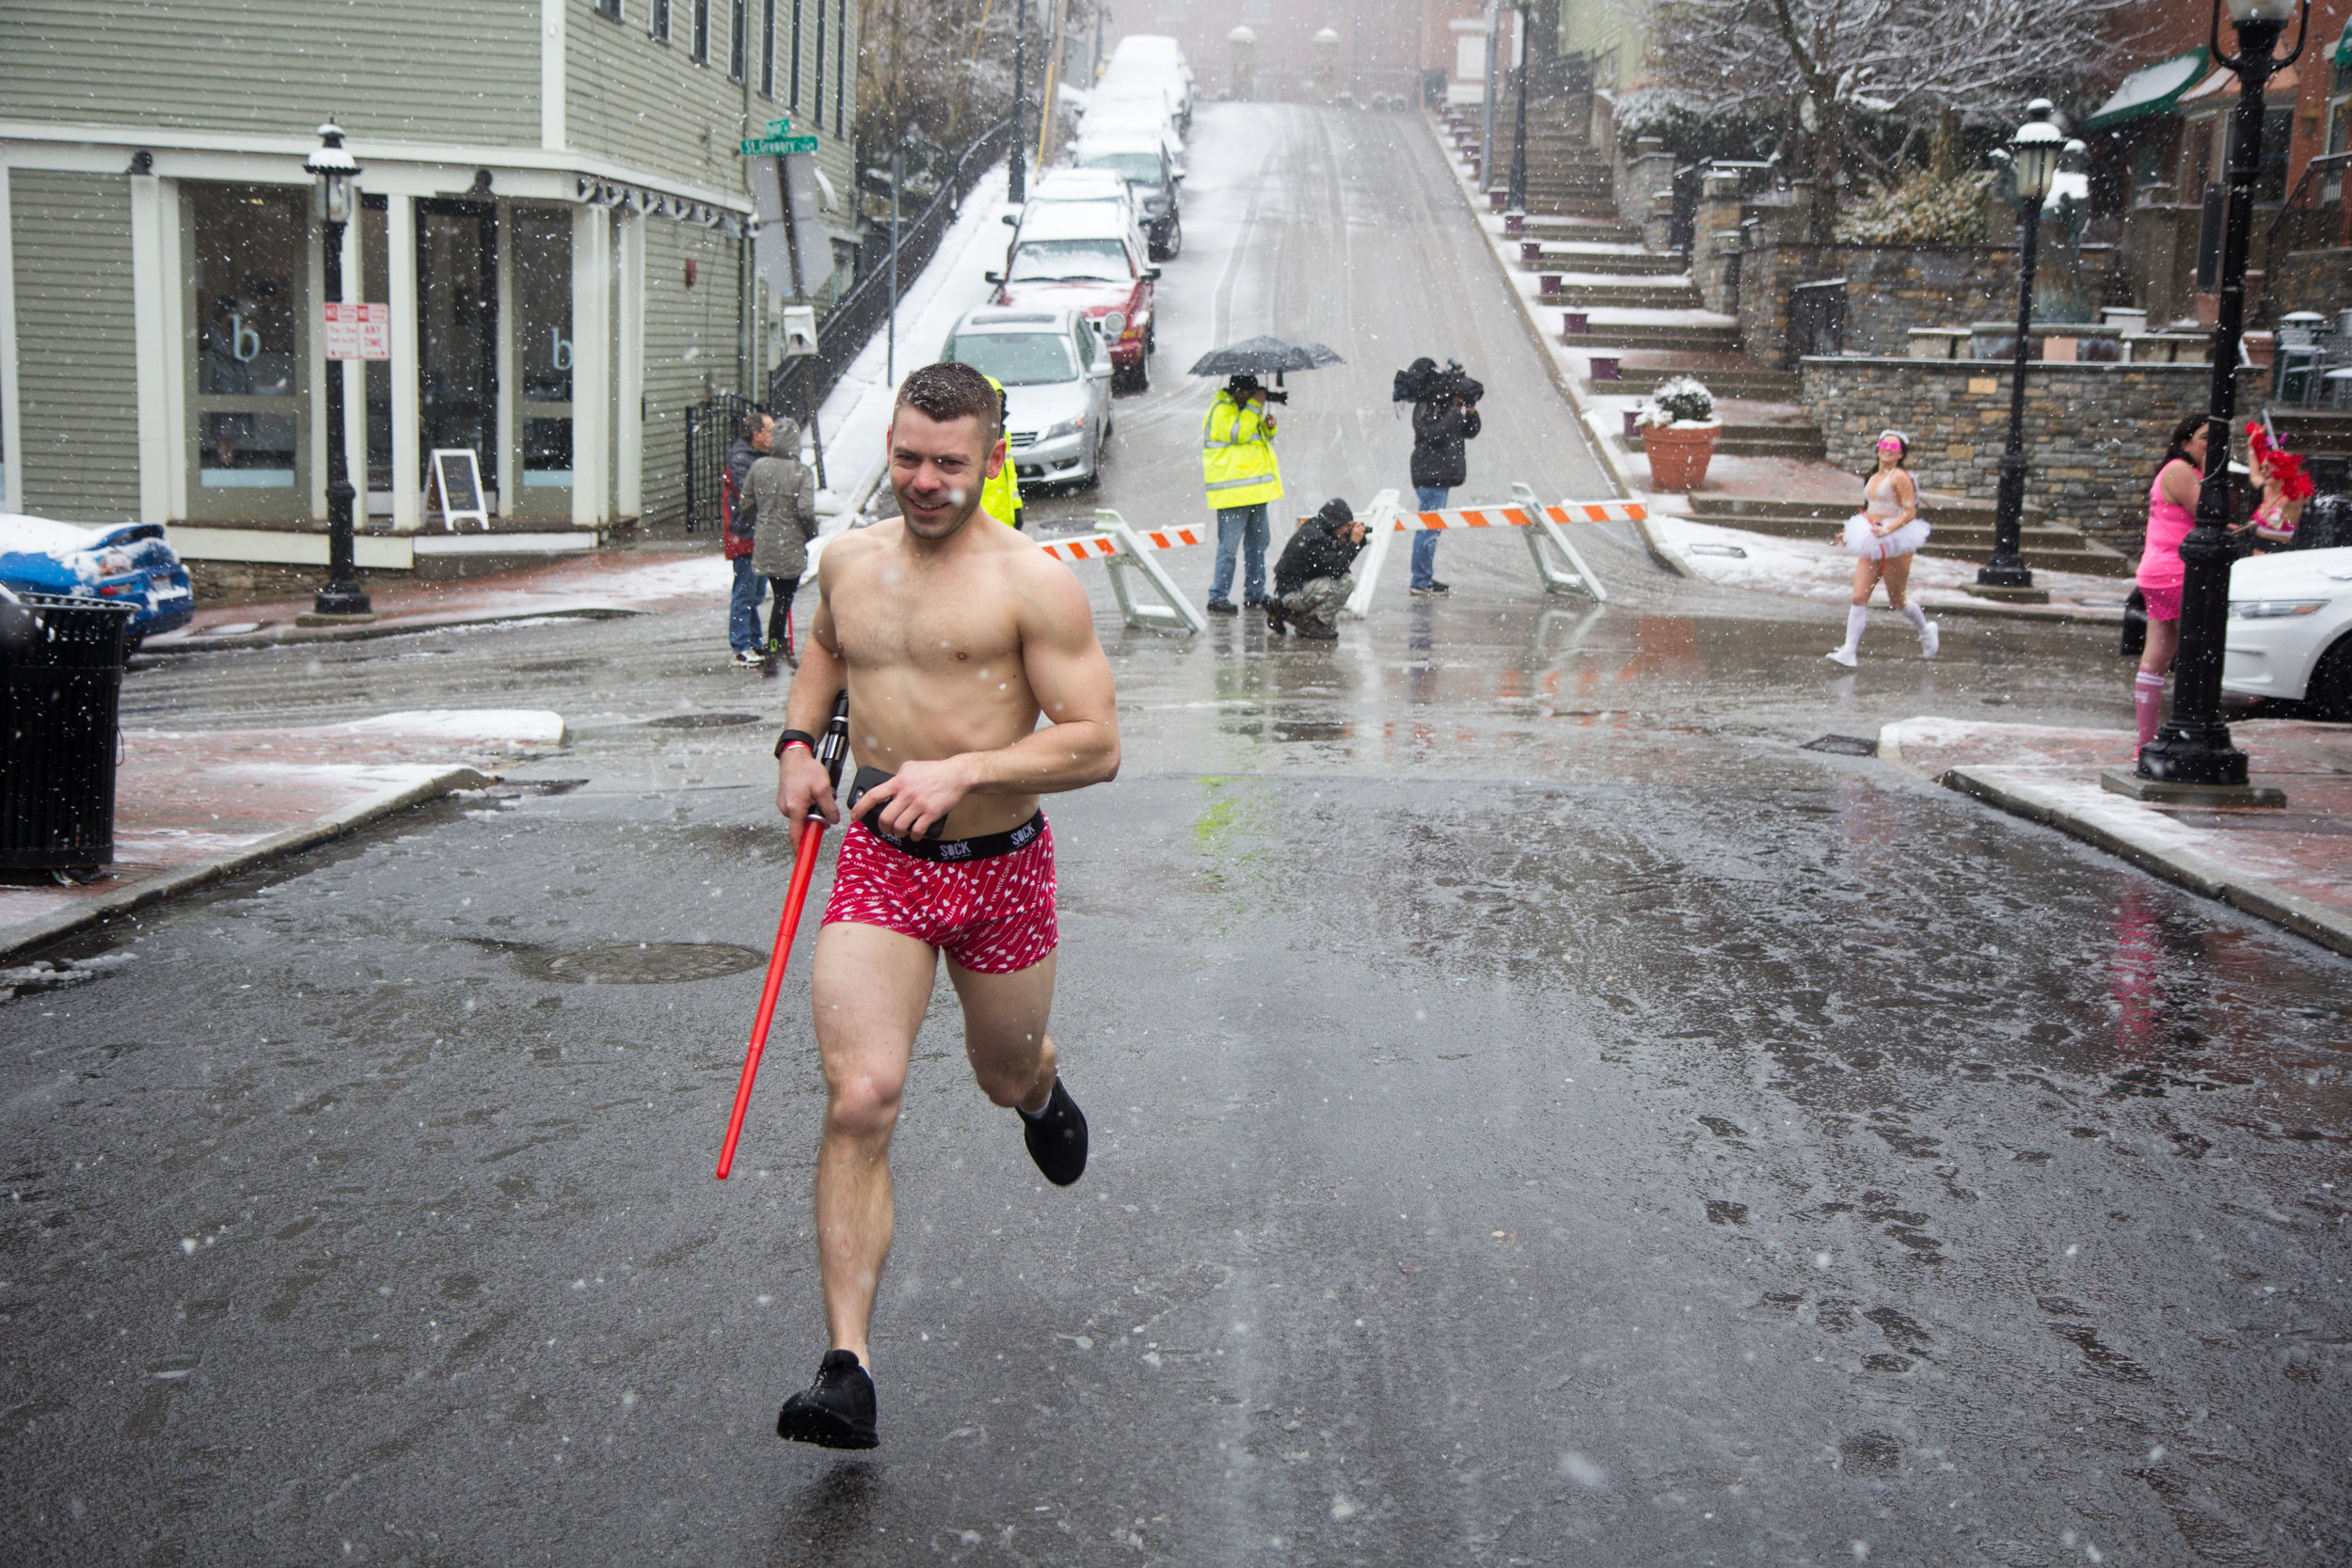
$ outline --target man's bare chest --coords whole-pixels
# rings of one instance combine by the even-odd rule
[[[913,583],[886,581],[887,572],[860,573],[835,594],[832,607],[838,651],[853,673],[900,670],[950,681],[986,683],[988,689],[1018,678],[1021,646],[1017,622],[1010,608],[990,585],[952,580]]]

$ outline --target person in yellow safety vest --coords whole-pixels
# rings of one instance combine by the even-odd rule
[[[1009,451],[997,474],[985,482],[981,498],[981,509],[991,517],[1017,531],[1023,529],[1022,503],[1015,465]],[[1008,401],[1003,385],[992,376],[987,380],[998,394],[1001,432],[1008,411]]]
[[[1232,376],[1211,404],[1202,427],[1202,462],[1207,502],[1216,512],[1218,537],[1215,572],[1207,611],[1219,614],[1238,613],[1230,595],[1237,554],[1246,552],[1245,603],[1255,608],[1266,599],[1265,557],[1270,536],[1268,504],[1284,494],[1273,448],[1276,421],[1267,409],[1267,394],[1254,375]]]

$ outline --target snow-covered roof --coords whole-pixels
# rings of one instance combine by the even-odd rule
[[[2102,130],[2143,116],[2169,111],[2179,98],[2205,71],[2208,51],[2203,46],[2142,68],[2126,76],[2109,99],[2081,123],[2081,131]]]

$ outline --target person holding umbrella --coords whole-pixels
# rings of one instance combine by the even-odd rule
[[[1202,426],[1202,466],[1208,504],[1216,512],[1218,534],[1215,574],[1206,611],[1216,614],[1238,613],[1230,596],[1237,556],[1246,550],[1245,602],[1254,608],[1265,602],[1265,555],[1270,537],[1268,504],[1284,494],[1272,441],[1278,425],[1267,408],[1268,395],[1254,374],[1234,374],[1213,400]]]
[[[1207,611],[1218,614],[1238,613],[1230,597],[1236,556],[1246,551],[1245,603],[1255,608],[1266,604],[1265,554],[1270,536],[1267,505],[1284,494],[1272,443],[1277,425],[1266,405],[1288,402],[1287,393],[1279,389],[1282,373],[1344,363],[1327,345],[1260,336],[1206,353],[1189,369],[1193,376],[1227,376],[1228,382],[1212,402],[1202,428],[1202,465],[1208,502],[1218,517],[1218,550]],[[1265,389],[1258,377],[1272,373],[1278,389]]]

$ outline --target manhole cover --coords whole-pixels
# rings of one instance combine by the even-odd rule
[[[647,721],[651,727],[689,730],[736,726],[759,722],[760,715],[746,713],[714,712],[697,712],[673,715]]]
[[[518,969],[530,978],[585,984],[654,984],[690,982],[731,975],[765,965],[768,955],[740,945],[719,943],[646,942],[620,943],[561,951],[520,945],[505,949]]]
[[[1802,744],[1801,749],[1834,754],[1852,756],[1875,756],[1880,747],[1875,739],[1830,734]]]

